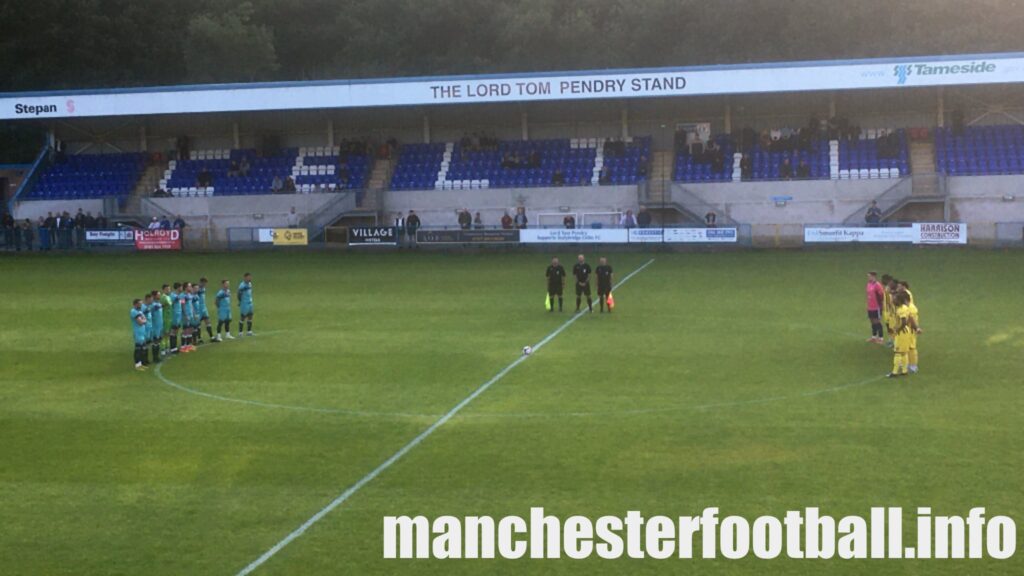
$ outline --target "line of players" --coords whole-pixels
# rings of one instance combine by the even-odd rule
[[[223,280],[215,298],[218,320],[215,334],[210,322],[210,317],[206,302],[208,280],[204,276],[198,283],[184,282],[163,285],[161,290],[148,293],[141,299],[134,299],[130,313],[134,344],[134,365],[137,370],[145,370],[151,363],[158,363],[168,354],[189,353],[196,350],[196,346],[204,344],[202,330],[204,325],[211,342],[219,343],[225,339],[235,339],[231,334],[232,310],[230,281]],[[237,297],[239,309],[238,337],[254,335],[252,327],[254,313],[252,276],[247,271],[238,286]],[[168,346],[163,348],[165,338]]]
[[[904,280],[899,280],[888,274],[883,274],[879,283],[876,273],[871,272],[868,279],[868,314],[872,324],[872,336],[868,341],[892,347],[894,352],[893,369],[887,376],[891,378],[905,376],[919,371],[918,336],[922,333],[919,314],[909,283]],[[883,323],[885,330],[883,338]]]
[[[601,313],[605,312],[606,304],[610,314],[612,310],[609,300],[613,286],[613,270],[604,257],[600,258],[598,267],[594,271],[586,261],[584,255],[580,254],[572,271],[575,280],[576,312],[580,311],[583,296],[585,295],[589,312],[593,313],[593,302],[591,292],[591,273],[595,274],[597,278],[597,290]],[[555,256],[545,273],[547,285],[548,305],[549,312],[554,312],[556,298],[558,312],[563,311],[563,297],[566,278],[565,268],[560,264],[559,259]]]

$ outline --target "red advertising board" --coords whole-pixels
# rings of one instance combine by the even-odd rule
[[[135,231],[135,245],[137,250],[151,251],[152,250],[182,250],[180,230],[153,230],[143,229]]]

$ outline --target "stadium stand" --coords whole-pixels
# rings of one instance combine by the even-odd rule
[[[747,165],[744,171],[744,155],[729,134],[712,138],[713,146],[693,148],[685,146],[677,148],[672,180],[679,182],[765,181],[786,179],[833,180],[895,178],[909,174],[907,133],[903,130],[878,129],[865,131],[858,140],[816,140],[784,146],[754,142],[747,148]],[[784,168],[787,159],[789,168]]]
[[[950,128],[935,128],[935,145],[937,169],[941,172],[951,176],[1002,175],[1019,174],[1024,173],[1024,125],[997,125],[993,126],[967,126],[959,133]]]
[[[483,146],[468,146],[464,143],[412,144],[402,146],[391,182],[391,188],[397,190],[434,189],[469,189],[492,188],[635,184],[646,177],[651,149],[651,138],[646,137],[622,140],[584,139],[559,139],[524,141],[494,141]]]
[[[66,156],[49,166],[25,198],[27,200],[70,200],[93,199],[113,196],[122,200],[130,196],[146,165],[148,155],[141,153],[125,153],[121,154],[89,154]]]
[[[271,193],[275,178],[283,181],[289,177],[293,180],[296,192],[309,193],[324,189],[332,190],[359,189],[365,187],[371,168],[371,157],[365,152],[343,152],[339,146],[334,147],[296,148],[286,149],[276,156],[261,156],[253,149],[215,150],[192,151],[188,160],[171,161],[159,185],[173,196],[247,195]],[[203,175],[207,181],[199,182]]]

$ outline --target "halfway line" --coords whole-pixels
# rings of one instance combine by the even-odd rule
[[[373,470],[343,492],[327,505],[251,563],[238,572],[236,576],[245,576],[253,572],[293,541],[300,537],[307,530],[394,464],[450,420],[464,408],[519,365],[527,360],[531,356],[521,356],[483,384]],[[588,313],[585,309],[573,316],[533,347],[535,352],[550,342],[582,316]],[[616,286],[621,286],[654,262],[653,258],[623,278]]]

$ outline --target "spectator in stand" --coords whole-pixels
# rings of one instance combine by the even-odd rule
[[[525,211],[525,207],[518,207],[517,212],[514,218],[514,222],[515,228],[520,229],[526,229],[528,225],[528,219]]]
[[[482,220],[481,212],[476,212],[474,217],[473,224],[473,229],[480,230],[484,229],[484,224]]]
[[[160,228],[158,229],[165,230],[171,230],[172,226],[171,222],[165,214],[160,221]]]
[[[637,226],[640,228],[649,228],[652,221],[652,217],[650,213],[647,208],[642,206],[640,208],[636,218],[637,222]]]
[[[213,175],[208,169],[204,168],[197,176],[197,187],[207,187],[212,186],[213,182]]]
[[[706,213],[704,218],[706,227],[709,228],[715,228],[717,225],[717,214],[712,210]]]
[[[600,171],[599,182],[602,185],[607,185],[612,183],[612,174],[611,167],[607,164],[602,167]]]
[[[500,220],[501,228],[507,230],[513,229],[514,225],[513,218],[509,214],[507,210],[506,210]]]
[[[637,227],[637,222],[633,212],[631,209],[628,209],[625,214],[621,217],[620,222],[620,227],[629,229]]]
[[[880,225],[883,214],[876,201],[873,200],[867,210],[865,217],[865,222],[872,227],[876,227]]]
[[[2,223],[4,232],[5,244],[6,249],[10,250],[14,244],[14,231],[15,223],[11,213],[5,213],[2,219]]]
[[[158,216],[153,216],[150,222],[147,227],[150,230],[159,230],[161,226],[160,227],[160,222]]]
[[[649,171],[649,165],[650,163],[647,157],[642,154],[639,158],[637,166],[637,175],[642,179],[646,179],[648,175]]]
[[[296,185],[294,180],[291,176],[287,176],[284,181],[283,190],[284,193],[290,193],[294,194],[296,191]]]
[[[177,215],[172,225],[173,229],[176,230],[182,231],[188,226],[184,220],[181,215]]]
[[[459,211],[458,210],[457,221],[459,225],[462,230],[469,230],[472,225],[472,217],[468,209],[463,209]]]
[[[741,179],[745,181],[750,181],[753,177],[753,163],[750,155],[744,154],[741,159],[740,163]]]
[[[247,177],[249,173],[251,167],[247,156],[243,156],[239,164],[238,172],[241,177]]]
[[[809,179],[811,175],[810,167],[805,159],[801,159],[796,171],[797,178],[802,180]]]
[[[421,220],[414,210],[410,210],[406,219],[406,227],[410,247],[417,247],[417,240],[416,236],[418,230],[421,226]]]
[[[289,213],[287,214],[286,218],[287,228],[299,228],[300,217],[296,212],[296,207],[292,206]]]
[[[97,219],[92,215],[91,211],[87,211],[84,221],[86,230],[91,230],[96,229]]]
[[[793,169],[789,158],[787,156],[783,161],[779,168],[779,175],[780,179],[785,180],[791,180],[793,176]]]
[[[22,239],[27,251],[31,252],[33,249],[33,244],[34,238],[32,222],[26,218],[22,224]]]
[[[576,229],[576,220],[574,214],[567,214],[563,219],[563,224],[565,229]]]
[[[563,172],[560,169],[556,169],[552,176],[552,185],[557,186],[562,186],[565,184],[565,180]]]
[[[95,225],[97,229],[108,229],[108,222],[105,216],[100,212],[96,217]]]
[[[271,186],[271,192],[274,194],[280,193],[283,190],[284,184],[279,175],[275,175],[272,181]]]
[[[227,172],[227,177],[238,177],[240,174],[240,170],[239,163],[235,160],[231,160],[229,168]]]

